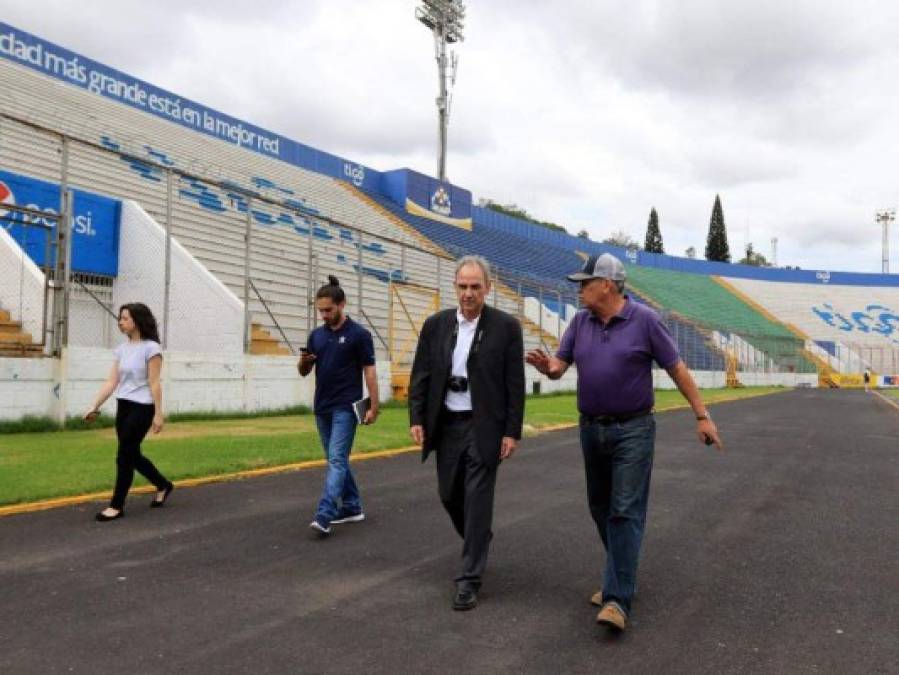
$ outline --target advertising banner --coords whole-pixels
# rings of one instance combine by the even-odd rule
[[[0,224],[19,244],[37,265],[44,265],[48,241],[55,241],[56,220],[49,216],[58,215],[60,206],[60,186],[55,184],[0,170]],[[72,271],[111,276],[117,276],[120,214],[120,201],[79,190],[73,190],[73,208]],[[14,205],[45,213],[48,217],[24,214],[7,209],[5,205]]]
[[[431,219],[468,230],[472,230],[472,200],[470,191],[408,169],[402,169],[383,173],[381,190],[397,203],[405,207],[406,211],[414,215]]]

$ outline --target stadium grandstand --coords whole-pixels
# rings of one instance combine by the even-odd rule
[[[627,262],[630,294],[660,311],[701,385],[752,384],[859,386],[863,370],[871,368],[882,387],[899,384],[899,276],[816,270],[765,269],[692,260],[619,249],[554,231],[473,205],[470,191],[408,169],[379,171],[275,134],[134,78],[0,22],[0,268],[0,359],[19,359],[14,381],[30,383],[29,394],[0,410],[0,417],[77,411],[93,385],[86,374],[119,339],[113,312],[124,301],[145,300],[161,320],[164,348],[177,357],[169,360],[170,410],[280,407],[309,401],[308,383],[297,383],[293,358],[316,323],[313,294],[329,273],[338,276],[347,292],[349,311],[373,332],[385,394],[403,395],[419,326],[436,309],[454,306],[453,265],[459,255],[474,253],[488,257],[498,273],[490,302],[521,317],[528,347],[555,348],[578,305],[574,287],[563,279],[593,253],[612,252]],[[551,385],[529,371],[533,386],[572,388],[572,378]],[[52,396],[48,381],[60,385],[61,396]]]

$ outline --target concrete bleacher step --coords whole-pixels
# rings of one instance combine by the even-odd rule
[[[253,323],[251,326],[251,334],[250,353],[257,355],[282,355],[289,356],[292,352],[276,338],[259,324]]]
[[[558,338],[554,335],[544,330],[536,323],[521,313],[519,319],[525,332],[537,338],[541,345],[549,349],[554,354],[560,343]],[[517,304],[521,302],[522,298],[513,290],[501,282],[496,282],[497,291],[503,295],[508,300]]]
[[[23,331],[21,322],[13,321],[9,312],[5,310],[0,310],[0,357],[39,357],[43,355],[43,346],[34,343],[31,334]]]

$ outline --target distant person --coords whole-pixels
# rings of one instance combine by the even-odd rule
[[[577,313],[565,333],[555,358],[537,349],[528,353],[527,362],[552,379],[559,379],[573,362],[576,366],[581,445],[584,458],[589,508],[607,555],[601,588],[590,600],[601,607],[596,621],[613,629],[624,630],[631,613],[638,562],[647,511],[656,426],[653,414],[654,397],[652,373],[653,360],[666,370],[695,413],[699,440],[721,448],[721,440],[689,371],[681,359],[674,341],[657,312],[623,294],[626,275],[623,264],[613,255],[590,256],[580,272],[568,276],[569,280],[580,283],[579,297],[584,309]]]
[[[109,507],[96,514],[96,521],[105,522],[123,517],[125,500],[132,484],[135,469],[157,488],[157,492],[150,504],[151,508],[163,507],[175,486],[161,474],[150,460],[141,453],[141,443],[150,429],[157,434],[163,429],[161,373],[162,357],[156,320],[148,307],[141,303],[123,304],[119,311],[118,324],[120,331],[128,336],[128,341],[115,348],[115,362],[93,405],[84,415],[84,421],[91,422],[95,420],[103,403],[114,393],[117,401],[117,408],[115,425],[118,442],[116,483]]]
[[[468,610],[476,606],[492,535],[491,529],[495,483],[499,462],[512,456],[521,437],[525,394],[522,327],[515,317],[485,304],[491,287],[489,264],[480,256],[466,256],[458,261],[454,280],[459,306],[429,316],[422,327],[412,369],[409,395],[410,435],[422,448],[422,462],[435,450],[439,497],[463,543],[461,570],[457,577],[453,609]]]
[[[375,423],[379,410],[379,394],[373,342],[370,332],[345,314],[346,296],[336,277],[329,275],[329,282],[317,290],[315,304],[323,324],[311,332],[298,364],[298,372],[305,378],[314,368],[316,376],[314,410],[319,435],[328,464],[323,492],[310,527],[321,537],[329,535],[333,524],[361,522],[365,518],[360,493],[349,464],[349,459],[357,425],[353,404],[363,399],[362,381],[364,377],[371,405],[364,414],[363,424]]]
[[[864,384],[864,388],[865,392],[869,392],[870,390],[871,373],[870,369],[866,367],[863,376]]]

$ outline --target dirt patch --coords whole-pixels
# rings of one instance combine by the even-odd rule
[[[308,433],[316,430],[311,418],[280,417],[278,418],[255,418],[235,420],[221,420],[176,422],[166,423],[160,434],[147,433],[146,441],[217,436],[271,436],[298,433]],[[116,438],[115,429],[111,428],[97,432],[104,438]]]

